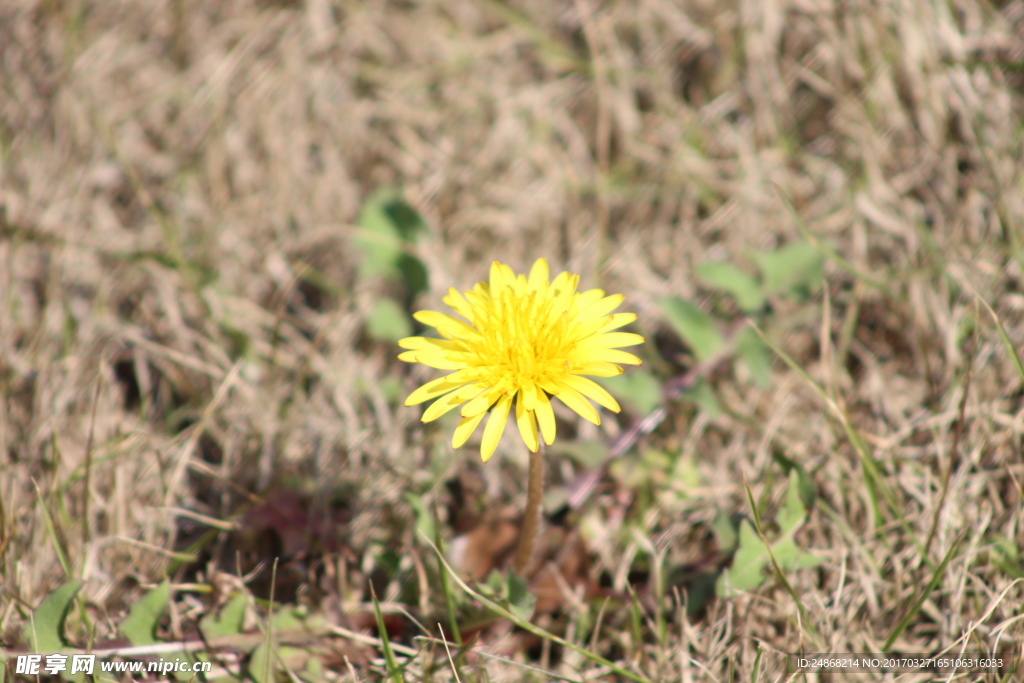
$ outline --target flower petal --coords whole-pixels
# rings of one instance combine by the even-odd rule
[[[506,393],[498,402],[492,411],[484,430],[481,446],[481,453],[482,459],[485,463],[493,454],[506,425],[513,396]]]
[[[593,303],[586,308],[580,311],[579,315],[580,321],[588,321],[594,318],[599,318],[608,314],[622,303],[625,297],[620,294],[615,294],[601,299]]]
[[[414,313],[413,317],[420,322],[426,325],[437,328],[439,332],[448,336],[463,339],[479,339],[480,335],[477,330],[465,323],[440,312],[426,310]]]
[[[503,288],[503,274],[502,274],[499,261],[494,260],[492,263],[489,270],[489,278],[488,282],[489,292],[492,297],[497,297]]]
[[[632,354],[622,351],[614,349],[578,349],[569,354],[568,359],[574,363],[594,361],[625,364],[623,365],[642,365],[642,361]]]
[[[582,317],[580,314],[602,299],[606,293],[602,290],[598,289],[592,289],[577,295],[575,299],[575,309],[577,316]]]
[[[520,395],[525,399],[525,409],[532,412],[536,409],[537,403],[537,387],[532,381],[526,380],[520,390]]]
[[[500,264],[504,279],[506,288],[515,288],[516,275],[512,268],[507,264]]]
[[[531,269],[528,280],[528,291],[533,292],[542,291],[547,288],[549,281],[549,268],[547,260],[543,257],[536,260]]]
[[[398,359],[404,362],[417,362],[437,369],[450,370],[458,370],[466,367],[465,361],[452,357],[448,354],[442,353],[432,353],[425,351],[413,350],[415,351],[407,351],[399,354]]]
[[[405,402],[405,406],[412,406],[442,395],[459,388],[468,382],[457,379],[453,379],[456,373],[434,380],[423,385],[412,392],[407,398]]]
[[[428,407],[421,417],[421,422],[428,423],[440,417],[461,404],[475,397],[481,390],[478,385],[473,384],[451,393],[438,399]]]
[[[526,396],[534,394],[532,392],[520,391],[516,405],[516,415],[517,425],[524,442],[531,452],[536,452],[539,447],[537,422],[533,411],[526,409]]]
[[[486,413],[482,413],[470,418],[462,418],[459,424],[454,431],[452,443],[452,447],[457,449],[464,445],[473,432],[482,420]]]
[[[552,407],[548,395],[539,387],[535,387],[535,393],[537,404],[535,412],[544,440],[547,445],[551,445],[554,441],[556,434],[556,423]]]
[[[572,363],[570,371],[574,374],[579,375],[587,375],[601,377],[614,377],[623,374],[624,370],[619,366],[612,363],[596,361],[589,361],[585,362],[576,362]]]
[[[497,261],[493,261],[491,265],[489,276],[489,285],[492,298],[497,298],[506,287],[514,287],[515,283],[515,275],[510,266],[501,263]]]
[[[603,324],[603,319],[598,318],[586,323],[575,322],[571,331],[571,336],[574,344],[591,338],[596,335]]]
[[[443,298],[442,301],[464,317],[469,323],[474,323],[475,317],[473,308],[463,295],[454,288],[449,288],[448,295]]]
[[[425,337],[409,337],[398,340],[398,347],[413,350],[442,350],[446,351],[455,349],[455,343],[447,340]]]
[[[579,275],[563,272],[556,276],[550,287],[550,291],[554,294],[556,301],[560,301],[564,309],[564,304],[563,299],[567,301],[576,291],[579,279]]]
[[[635,313],[619,313],[607,316],[603,321],[603,323],[597,332],[602,333],[620,328],[635,321],[637,317]]]
[[[440,417],[456,407],[462,404],[465,400],[460,400],[456,392],[452,394],[442,397],[435,401],[425,410],[420,419],[424,423],[428,423]]]
[[[501,389],[495,388],[491,388],[475,398],[464,406],[460,412],[462,417],[472,417],[487,411],[498,399],[502,393]]]
[[[593,400],[607,409],[617,413],[622,410],[616,400],[602,387],[591,380],[584,377],[573,375],[569,375],[558,380],[563,384],[575,390],[584,396]]]
[[[582,417],[596,425],[600,425],[600,416],[597,411],[593,406],[584,396],[574,389],[566,385],[561,385],[559,390],[555,395],[567,406]]]
[[[614,348],[644,344],[644,339],[641,335],[625,332],[611,332],[609,333],[595,335],[579,341],[576,346],[577,349],[599,349]]]

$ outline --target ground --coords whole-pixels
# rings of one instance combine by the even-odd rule
[[[784,653],[1022,653],[1024,588],[1024,216],[1024,2],[807,0],[468,1],[220,0],[25,2],[0,4],[0,642],[6,657],[47,648],[81,652],[139,645],[150,660],[172,644],[212,660],[220,674],[377,681],[391,664],[396,680],[786,680]],[[507,569],[525,499],[526,447],[510,428],[489,463],[480,463],[478,435],[453,451],[451,418],[424,425],[403,397],[442,372],[397,361],[399,336],[424,333],[411,312],[446,309],[440,298],[484,280],[495,258],[523,273],[540,256],[592,288],[624,294],[645,363],[612,388],[624,406],[594,427],[567,410],[557,414],[559,437],[547,452],[544,551],[527,577],[533,610]],[[857,680],[932,680],[936,672],[875,670]],[[487,611],[482,595],[492,570],[491,595],[514,612]],[[653,411],[642,433],[621,437]]]

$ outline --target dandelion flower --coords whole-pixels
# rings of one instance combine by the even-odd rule
[[[614,412],[621,410],[617,402],[603,387],[583,376],[612,377],[624,372],[619,364],[640,365],[640,358],[618,349],[643,343],[641,335],[613,331],[636,320],[633,313],[610,314],[625,298],[621,295],[606,296],[599,288],[577,293],[579,275],[563,272],[549,282],[549,266],[543,257],[535,262],[528,276],[514,273],[510,266],[493,261],[488,282],[480,282],[463,296],[452,287],[443,301],[466,321],[439,312],[422,310],[413,316],[422,323],[436,328],[442,338],[412,337],[399,340],[399,346],[408,350],[398,356],[400,360],[455,372],[417,388],[405,401],[407,407],[436,399],[423,413],[422,422],[431,422],[460,405],[461,420],[453,433],[453,448],[461,447],[490,412],[482,437],[481,452],[483,462],[491,458],[513,409],[518,430],[531,453],[538,450],[540,436],[548,446],[555,440],[556,426],[551,400],[552,396],[595,425],[601,418],[589,399]]]

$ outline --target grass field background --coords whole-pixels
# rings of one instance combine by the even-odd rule
[[[1024,156],[1024,2],[805,0],[469,1],[0,2],[0,636],[7,656],[49,644],[81,650],[132,646],[211,657],[219,674],[298,680],[381,680],[387,657],[406,681],[619,680],[683,681],[786,680],[780,652],[1017,652],[1024,648]],[[581,288],[623,293],[646,343],[619,417],[606,413],[600,428],[559,412],[559,439],[548,452],[545,553],[529,576],[537,635],[493,617],[442,568],[431,542],[441,541],[457,574],[484,578],[506,566],[525,497],[526,448],[510,428],[490,463],[479,463],[478,438],[453,452],[450,419],[423,425],[403,397],[441,372],[398,362],[395,339],[416,329],[409,312],[441,309],[446,288],[470,289],[497,258],[523,273],[539,257],[581,276]],[[694,386],[666,403],[667,418],[611,465],[580,504],[566,507],[581,473],[592,472],[618,437],[658,405],[661,389],[689,370]],[[707,263],[727,263],[753,278],[757,311],[708,278]],[[766,367],[735,349],[751,322],[764,332]],[[714,589],[741,557],[748,563],[749,589]],[[857,680],[934,680],[933,673],[873,673]],[[495,580],[491,594],[518,608],[522,596]]]

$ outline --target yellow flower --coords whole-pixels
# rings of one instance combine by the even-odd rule
[[[600,416],[588,398],[617,413],[621,407],[603,387],[580,375],[607,377],[623,374],[619,364],[640,365],[640,358],[616,348],[644,343],[641,335],[612,331],[636,320],[633,313],[609,314],[624,301],[622,295],[607,296],[599,288],[577,294],[579,275],[563,272],[549,283],[549,266],[543,257],[534,263],[528,278],[495,260],[491,265],[489,282],[480,282],[463,296],[452,287],[443,301],[468,322],[434,311],[420,311],[413,316],[419,321],[436,329],[444,339],[409,337],[398,342],[406,351],[397,358],[455,372],[417,388],[406,400],[407,407],[437,398],[424,412],[422,422],[431,422],[461,404],[461,420],[454,433],[453,448],[462,446],[490,410],[491,415],[484,430],[481,448],[482,461],[490,459],[504,430],[515,399],[515,419],[524,442],[533,453],[539,448],[538,431],[548,446],[554,442],[556,427],[550,397],[555,397],[588,421],[600,425]]]

